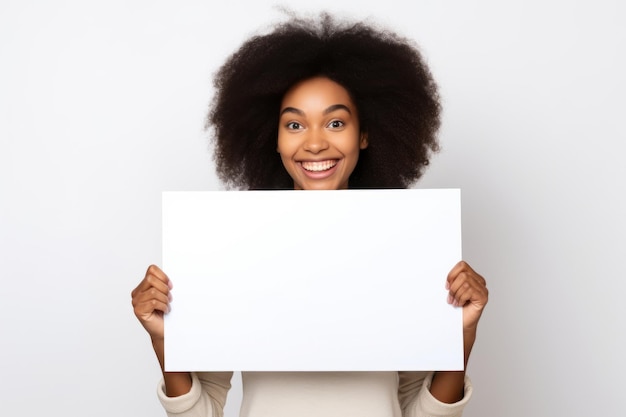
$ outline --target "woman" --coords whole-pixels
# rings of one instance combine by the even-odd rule
[[[432,153],[438,149],[436,135],[439,125],[440,106],[436,86],[416,47],[410,41],[385,30],[361,23],[341,23],[322,13],[320,20],[295,18],[276,26],[272,32],[251,38],[226,61],[215,78],[216,94],[208,120],[216,145],[215,157],[219,176],[229,187],[247,189],[293,188],[297,190],[363,188],[406,188],[420,177]],[[471,384],[463,371],[453,372],[430,372],[242,373],[244,392],[241,413],[244,417],[267,416],[459,416],[471,395]],[[164,372],[158,395],[169,416],[221,416],[232,373],[180,373]],[[170,308],[172,283],[164,272],[155,266],[150,266],[141,282],[131,293],[135,314],[150,335],[155,352],[163,369],[163,316]],[[461,260],[441,283],[449,290],[448,303],[463,308],[463,334],[466,365],[475,340],[477,325],[488,298],[485,280],[466,263]]]

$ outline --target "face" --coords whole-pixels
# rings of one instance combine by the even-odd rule
[[[368,144],[366,136],[360,133],[357,109],[346,89],[328,78],[322,77],[315,77],[296,84],[286,93],[282,101],[279,122],[277,150],[281,157],[284,166],[294,182],[294,188],[299,190],[314,189],[320,190],[343,189],[348,188],[348,181],[357,163],[360,150],[366,148]]]

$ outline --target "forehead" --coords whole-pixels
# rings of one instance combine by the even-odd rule
[[[355,108],[349,93],[343,86],[325,77],[314,77],[299,82],[292,86],[284,95],[281,108],[287,107],[306,108],[327,107],[334,104],[343,104],[351,108]]]

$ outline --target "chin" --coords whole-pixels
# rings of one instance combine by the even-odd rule
[[[305,184],[303,188],[303,190],[338,190],[344,188],[348,188],[346,187],[342,187],[337,184],[328,182],[324,183]]]

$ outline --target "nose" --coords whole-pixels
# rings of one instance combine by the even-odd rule
[[[309,152],[316,154],[324,150],[328,149],[329,145],[327,140],[325,136],[325,132],[321,129],[312,129],[307,135],[303,144],[303,149]]]

